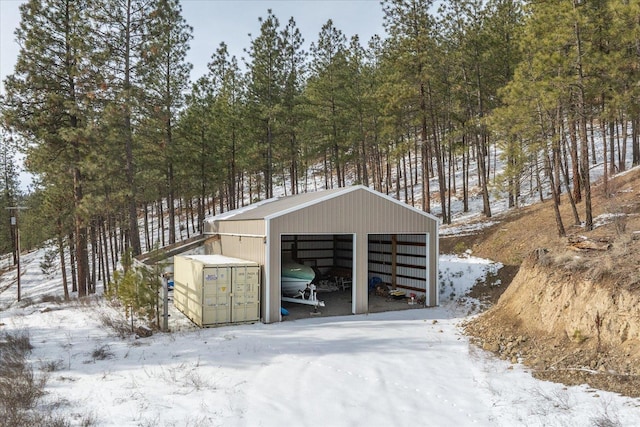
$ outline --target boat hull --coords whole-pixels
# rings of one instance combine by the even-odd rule
[[[296,263],[286,263],[282,265],[281,280],[281,292],[283,296],[293,296],[298,295],[300,291],[304,291],[315,277],[315,273],[311,267]]]

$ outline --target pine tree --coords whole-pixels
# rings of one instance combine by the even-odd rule
[[[106,143],[103,155],[105,177],[103,190],[116,204],[120,199],[126,207],[128,220],[126,230],[126,234],[134,255],[140,254],[142,250],[138,225],[138,199],[142,184],[137,178],[136,157],[140,156],[139,138],[135,138],[136,126],[140,121],[141,112],[140,107],[144,100],[142,87],[142,57],[145,47],[144,43],[145,25],[151,11],[151,4],[145,0],[113,0],[100,3],[95,18],[100,27],[98,51],[107,65],[103,70],[104,85],[109,89],[104,113],[101,122]],[[112,177],[118,177],[124,169],[124,182],[115,181]]]
[[[182,173],[178,174],[179,180],[188,182],[187,186],[198,196],[198,230],[202,231],[207,197],[216,179],[212,176],[217,170],[215,166],[216,151],[213,141],[215,137],[214,128],[214,122],[217,118],[212,115],[213,93],[209,78],[201,77],[193,86],[186,98],[186,108],[180,117],[177,127],[179,137],[176,142],[184,153],[183,158],[191,160],[191,167],[182,169]]]
[[[362,96],[359,106],[363,119],[359,130],[361,141],[360,157],[363,163],[357,180],[368,187],[372,181],[375,185],[375,153],[378,149],[380,141],[381,125],[383,114],[383,103],[380,99],[378,90],[382,84],[383,72],[381,68],[383,53],[383,43],[381,37],[376,35],[369,40],[365,53],[362,71]]]
[[[174,133],[174,119],[184,103],[184,94],[188,88],[191,65],[186,62],[186,56],[192,36],[192,29],[184,20],[178,0],[155,0],[152,4],[148,22],[146,22],[143,57],[141,66],[146,102],[146,113],[149,119],[147,131],[152,143],[157,138],[160,142],[160,150],[166,179],[169,220],[169,244],[176,243],[176,210],[177,184],[175,180],[175,167],[180,154],[175,148]]]
[[[374,99],[375,87],[375,75],[377,71],[375,67],[375,57],[371,57],[373,53],[361,45],[358,35],[351,37],[346,56],[347,64],[347,74],[346,85],[344,89],[348,108],[349,124],[347,139],[348,150],[351,154],[350,161],[355,165],[357,182],[369,186],[369,149],[376,134],[375,129],[375,123],[378,116]]]
[[[17,206],[17,201],[20,195],[18,179],[18,172],[16,166],[16,159],[14,154],[16,151],[16,145],[10,132],[0,126],[0,212],[8,213],[7,208]],[[0,227],[0,249],[1,253],[6,253],[13,252],[14,256],[14,265],[16,257],[15,248],[15,230],[10,221],[10,215],[4,215]]]
[[[489,51],[485,65],[489,79],[486,84],[489,96],[484,103],[492,110],[500,106],[499,102],[500,97],[494,95],[513,78],[514,71],[521,58],[518,44],[522,28],[523,15],[519,2],[512,0],[492,0],[486,5],[483,29],[482,33]],[[510,140],[504,151],[507,167],[517,174],[508,176],[508,204],[510,208],[516,206],[520,190],[519,182],[522,164],[516,141]]]
[[[269,9],[266,18],[259,18],[260,25],[260,34],[251,41],[251,45],[248,50],[249,58],[247,65],[249,75],[248,92],[248,100],[251,111],[252,127],[255,131],[255,137],[259,146],[258,151],[261,157],[259,162],[262,166],[265,188],[265,198],[273,198],[274,153],[278,152],[279,132],[276,121],[282,101],[282,96],[284,83],[283,66],[283,41],[281,37],[279,20]]]
[[[626,167],[627,145],[627,126],[630,121],[632,125],[631,158],[633,167],[640,164],[640,133],[637,129],[640,125],[640,105],[636,101],[640,96],[640,88],[636,83],[640,78],[640,53],[637,48],[640,44],[640,27],[637,20],[640,15],[640,1],[611,0],[606,3],[611,15],[610,38],[608,48],[608,60],[604,65],[610,78],[609,83],[611,88],[608,92],[612,98],[608,104],[612,115],[617,117],[622,127],[622,145],[619,149],[617,160],[614,156],[613,145],[610,151],[611,156],[610,165],[611,170],[624,171]]]
[[[305,73],[306,53],[302,48],[304,40],[292,16],[281,34],[283,46],[283,67],[284,81],[282,105],[283,127],[284,138],[288,144],[288,160],[283,158],[283,162],[288,162],[291,194],[297,194],[299,190],[298,180],[301,174],[299,169],[300,153],[300,145],[299,136],[302,119],[301,104]]]
[[[85,201],[86,174],[92,167],[90,157],[91,148],[95,138],[94,126],[96,113],[101,108],[94,102],[101,90],[94,61],[95,32],[91,25],[91,14],[94,9],[92,0],[71,1],[31,0],[21,6],[21,23],[16,32],[16,38],[21,47],[14,73],[5,80],[7,94],[5,116],[8,124],[19,134],[34,142],[27,155],[32,171],[44,175],[44,180],[73,188],[73,221],[77,268],[78,296],[87,294],[88,274],[87,229],[91,208]]]
[[[567,130],[575,148],[575,152],[572,156],[574,171],[574,193],[579,186],[583,191],[585,206],[585,227],[591,230],[593,221],[591,194],[588,127],[593,120],[596,109],[593,102],[599,98],[602,82],[595,71],[599,69],[595,32],[597,28],[590,17],[585,4],[573,0],[560,2],[531,4],[530,18],[525,25],[524,40],[529,63],[523,63],[520,67],[528,66],[529,70],[525,70],[517,76],[528,76],[528,84],[544,89],[544,103],[555,102],[555,107],[547,109],[554,112],[558,107],[565,116],[569,126]],[[577,192],[574,200],[579,201],[581,195]]]
[[[250,164],[249,154],[250,148],[247,143],[247,127],[243,125],[246,112],[246,81],[240,69],[236,58],[229,55],[226,44],[222,44],[212,57],[212,61],[209,65],[209,77],[213,84],[214,100],[211,112],[214,118],[214,132],[219,142],[219,148],[215,151],[218,163],[215,171],[227,171],[219,175],[219,182],[226,187],[227,201],[227,209],[234,209],[238,207],[241,196],[237,188],[243,186],[240,171]]]
[[[16,169],[16,159],[14,154],[17,148],[10,132],[3,128],[0,128],[0,208],[4,213],[8,207],[17,206],[17,202],[20,195],[20,189],[18,183],[18,172]],[[16,240],[15,228],[8,218],[0,223],[0,250],[3,253],[13,252],[13,261],[15,265],[17,259],[16,246],[15,242]]]
[[[436,57],[434,32],[436,22],[430,11],[434,4],[433,0],[387,0],[382,3],[384,14],[384,25],[390,38],[389,43],[392,58],[396,71],[394,77],[405,82],[409,85],[411,100],[411,107],[416,113],[416,119],[420,132],[420,138],[422,169],[422,209],[427,212],[431,211],[431,199],[429,178],[431,174],[431,159],[434,153],[429,130],[429,90],[430,78],[429,65],[432,58]]]
[[[316,42],[312,43],[311,48],[310,76],[307,87],[306,96],[310,104],[309,109],[312,115],[316,134],[316,140],[320,141],[315,151],[320,156],[324,157],[325,181],[325,188],[333,188],[333,175],[335,171],[338,187],[346,186],[345,173],[345,155],[347,150],[348,120],[348,105],[346,89],[349,72],[347,66],[347,43],[346,38],[342,31],[336,28],[330,19],[323,26]]]
[[[448,108],[451,120],[462,136],[461,141],[454,141],[463,155],[463,163],[467,166],[472,144],[475,152],[480,153],[476,159],[478,166],[478,181],[482,190],[484,214],[490,215],[489,191],[490,152],[489,147],[492,142],[486,128],[484,121],[493,109],[499,106],[498,89],[505,85],[511,78],[519,57],[518,44],[519,24],[522,15],[518,3],[512,0],[497,0],[486,2],[475,0],[456,0],[441,4],[439,22],[442,29],[442,40],[445,53],[441,62],[446,62],[450,70],[446,85],[451,100]],[[468,196],[469,180],[468,167],[464,165],[463,176],[463,194],[465,210],[468,210]],[[516,203],[517,181],[514,177],[509,183],[509,207]],[[513,153],[513,150],[506,149],[504,153]],[[516,160],[506,159],[507,164]]]

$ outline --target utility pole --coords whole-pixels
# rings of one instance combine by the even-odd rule
[[[20,259],[20,238],[19,227],[18,214],[20,210],[25,210],[29,208],[21,206],[13,206],[11,207],[6,207],[6,209],[11,211],[11,225],[15,227],[15,245],[16,255],[17,277],[17,301],[21,301],[21,282]]]

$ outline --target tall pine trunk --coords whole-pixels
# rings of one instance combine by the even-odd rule
[[[58,231],[57,242],[60,261],[62,281],[63,286],[64,298],[67,302],[70,298],[67,276],[64,251],[64,241],[62,235],[62,228],[63,228],[61,219],[58,219],[57,222]]]
[[[431,211],[430,194],[430,180],[429,160],[430,152],[428,139],[427,120],[426,93],[423,82],[420,85],[420,102],[421,124],[420,132],[422,153],[421,159],[422,163],[422,207],[423,211],[430,213]]]
[[[581,141],[581,171],[585,202],[585,229],[589,231],[593,228],[593,221],[590,177],[589,154],[589,143],[587,129],[587,110],[585,90],[585,81],[582,63],[583,54],[581,28],[578,22],[574,22],[574,34],[576,39],[577,59],[577,73],[578,83],[577,87],[578,103],[577,107],[579,131]],[[578,7],[578,0],[574,0],[574,8]]]
[[[132,26],[132,19],[131,15],[133,6],[131,0],[127,0],[127,5],[125,31],[125,46],[124,86],[123,88],[125,97],[124,114],[125,154],[125,176],[127,181],[128,191],[126,198],[128,210],[128,219],[129,237],[133,256],[141,254],[141,246],[137,214],[136,195],[137,189],[135,179],[136,172],[133,157],[133,134],[131,122],[131,114],[132,94],[131,79],[132,67],[131,62],[132,48],[131,44]]]

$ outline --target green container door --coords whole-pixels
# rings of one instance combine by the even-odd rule
[[[232,322],[242,322],[258,320],[260,315],[259,299],[260,291],[260,267],[256,266],[237,266],[233,268],[233,277],[232,281],[233,285],[233,303]]]
[[[210,325],[222,323],[231,323],[231,269],[228,267],[205,267],[203,270],[203,292],[202,325]]]

